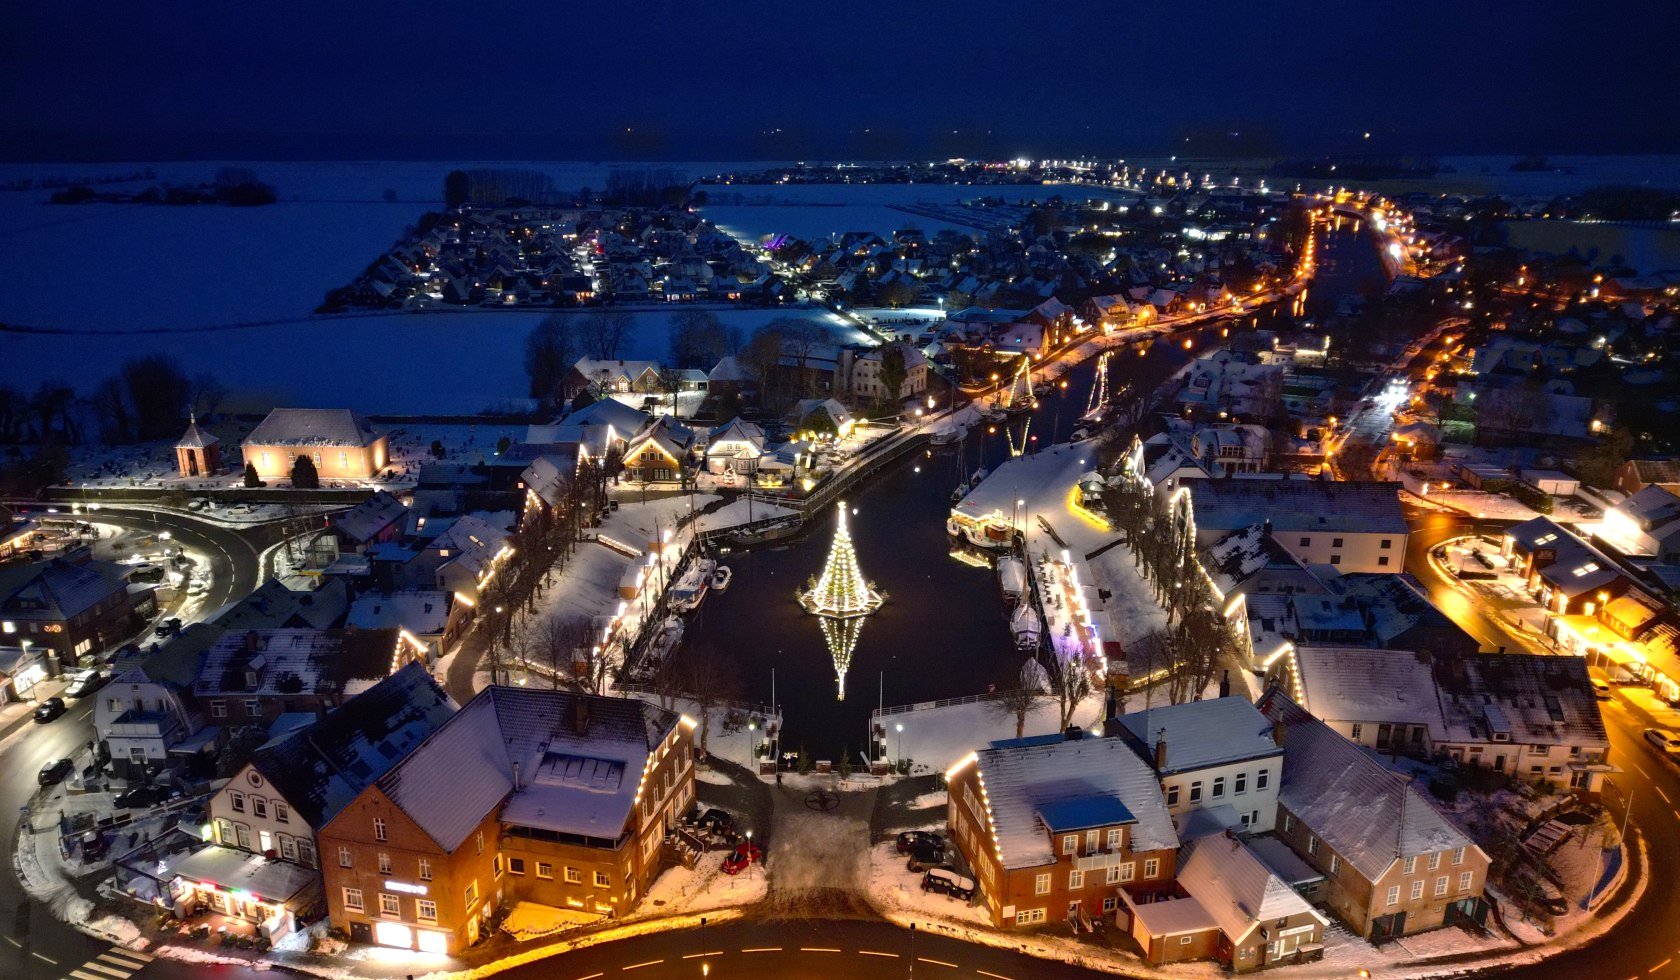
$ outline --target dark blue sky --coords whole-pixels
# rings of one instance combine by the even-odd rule
[[[0,155],[16,158],[321,157],[502,157],[687,159],[1117,154],[1220,149],[1263,153],[1648,152],[1680,150],[1680,99],[1675,93],[1672,45],[1680,33],[1680,6],[1668,3],[1457,2],[1120,2],[857,0],[542,3],[448,2],[125,3],[13,0],[0,27]]]

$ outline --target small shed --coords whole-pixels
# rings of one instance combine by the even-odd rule
[[[1521,474],[1524,481],[1534,486],[1542,492],[1555,496],[1573,496],[1579,489],[1579,480],[1561,471],[1545,469],[1524,469]]]

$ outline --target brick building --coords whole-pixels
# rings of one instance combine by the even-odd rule
[[[371,479],[389,463],[388,437],[376,433],[366,418],[351,410],[276,408],[244,440],[241,446],[244,462],[253,466],[261,480],[288,480],[298,457],[309,456],[321,481],[345,479],[354,480]]]
[[[357,941],[454,954],[478,941],[496,909],[522,901],[604,917],[631,910],[664,865],[663,836],[694,798],[691,723],[643,701],[510,687],[491,687],[482,692],[414,751],[356,797],[318,832],[329,919]]]
[[[951,839],[976,877],[993,925],[1023,925],[1102,916],[1119,909],[1121,888],[1146,902],[1150,893],[1172,886],[1178,840],[1156,776],[1123,739],[1081,737],[1076,732],[996,742],[961,761],[949,773],[948,823]]]

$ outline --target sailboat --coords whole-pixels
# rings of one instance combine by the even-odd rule
[[[1099,424],[1108,410],[1110,400],[1108,375],[1109,363],[1112,352],[1104,351],[1099,357],[1096,369],[1096,374],[1085,411],[1080,418],[1081,423]]]
[[[1036,400],[1031,387],[1031,378],[1028,358],[1023,358],[1019,369],[1005,393],[1002,409],[1006,414],[1013,415],[1024,413],[1036,407]]]

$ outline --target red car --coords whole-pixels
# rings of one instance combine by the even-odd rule
[[[736,875],[753,863],[761,861],[762,857],[761,849],[755,844],[748,842],[742,842],[724,859],[722,866],[723,872],[730,875]]]

